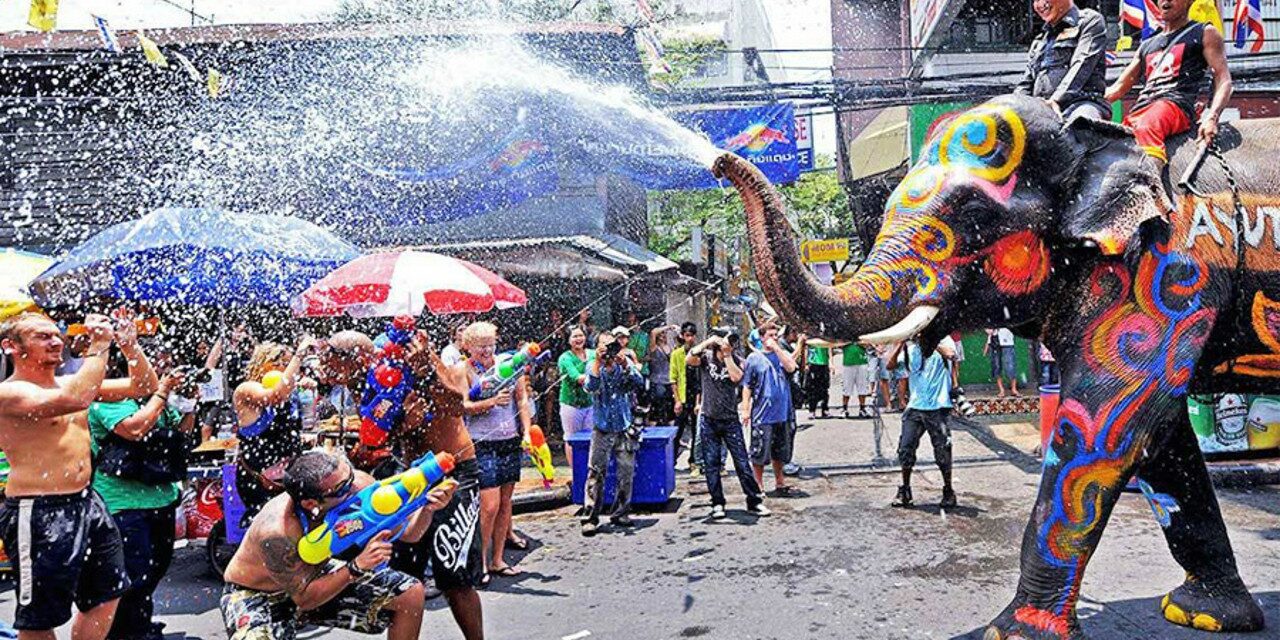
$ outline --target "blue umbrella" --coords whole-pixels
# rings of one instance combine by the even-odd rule
[[[302,219],[282,216],[242,214],[207,208],[160,208],[137,220],[111,226],[76,247],[29,285],[34,299],[42,306],[73,305],[98,297],[135,301],[168,301],[199,305],[288,304],[291,297],[360,253],[357,248],[324,229]]]

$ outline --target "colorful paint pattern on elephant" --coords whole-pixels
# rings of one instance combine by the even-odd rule
[[[1046,456],[1045,481],[1052,483],[1053,505],[1039,522],[1038,552],[1046,563],[1065,572],[1066,584],[1050,613],[1065,620],[1076,597],[1091,547],[1089,539],[1102,520],[1105,491],[1117,489],[1145,446],[1140,411],[1155,401],[1172,401],[1184,397],[1197,358],[1209,334],[1216,313],[1200,299],[1208,283],[1208,266],[1193,254],[1172,252],[1167,245],[1154,245],[1143,255],[1133,277],[1120,262],[1097,266],[1091,277],[1091,292],[1100,299],[1118,300],[1098,315],[1087,329],[1084,349],[1085,377],[1074,385],[1081,393],[1068,395],[1059,409],[1052,446],[1074,452],[1070,455]]]
[[[942,217],[946,212],[945,203],[938,198],[951,185],[961,183],[977,186],[998,203],[1007,203],[1017,182],[1017,172],[1026,148],[1026,129],[1018,115],[1000,103],[990,103],[955,117],[931,143],[913,169],[889,197],[884,224],[876,241],[877,250],[850,280],[840,287],[848,298],[868,294],[891,305],[935,301],[951,276],[948,263],[957,253],[956,235]],[[893,282],[909,282],[906,292],[895,292]],[[1020,282],[1015,276],[1010,282]]]

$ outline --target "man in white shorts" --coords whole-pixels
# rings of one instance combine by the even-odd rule
[[[842,347],[842,397],[843,417],[847,419],[851,418],[849,411],[849,401],[852,396],[858,396],[859,404],[857,418],[870,418],[866,408],[869,397],[872,395],[876,376],[876,369],[872,367],[863,348],[851,343]]]

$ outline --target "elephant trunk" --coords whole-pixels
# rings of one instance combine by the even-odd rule
[[[744,204],[754,271],[765,296],[784,320],[810,335],[842,339],[860,338],[869,342],[889,342],[891,338],[904,339],[924,328],[938,311],[932,307],[923,307],[907,313],[869,295],[865,287],[833,287],[822,284],[802,263],[780,194],[753,164],[732,153],[724,153],[715,162],[711,170],[716,177],[729,180],[741,195]]]

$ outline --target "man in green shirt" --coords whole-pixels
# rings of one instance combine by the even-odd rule
[[[626,325],[629,329],[629,339],[628,346],[635,354],[641,366],[642,375],[648,376],[648,363],[647,356],[650,344],[650,334],[642,329],[638,320],[637,315],[634,311],[629,311],[626,315]]]
[[[829,417],[830,372],[829,367],[830,347],[807,345],[807,359],[805,380],[806,384],[806,397],[811,419]],[[819,406],[821,407],[821,415],[816,414]]]
[[[875,374],[862,347],[853,343],[845,345],[842,349],[842,399],[843,417],[847,419],[851,418],[849,411],[849,401],[851,396],[857,396],[859,400],[858,418],[866,418],[870,417],[866,410],[867,399],[872,395]]]
[[[121,533],[126,570],[130,579],[131,587],[122,597],[109,635],[114,638],[157,638],[161,635],[152,622],[154,591],[167,571],[173,556],[175,532],[175,514],[181,491],[179,482],[150,483],[105,474],[95,468],[91,485],[101,496]],[[194,427],[194,412],[182,414],[169,406],[169,398],[182,383],[182,376],[170,373],[161,380],[159,390],[142,403],[132,399],[115,402],[94,402],[88,412],[92,456],[96,459],[111,434],[130,442],[140,441],[154,430],[180,429],[188,434]],[[194,387],[189,390],[193,399]]]

